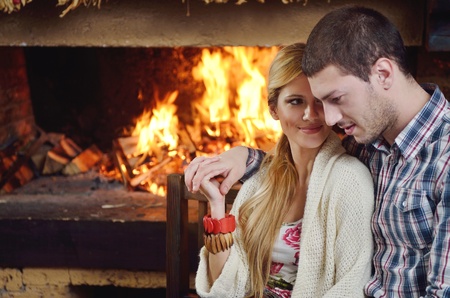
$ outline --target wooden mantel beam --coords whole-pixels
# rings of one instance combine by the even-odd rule
[[[55,6],[55,1],[41,0],[33,0],[20,10],[9,14],[0,12],[0,46],[69,46],[122,47],[143,47],[229,45],[271,46],[296,42],[305,42],[312,28],[325,13],[340,6],[351,3],[372,7],[386,14],[399,28],[407,46],[421,46],[424,37],[425,0],[362,0],[358,1],[342,0],[309,0],[284,4],[280,1],[271,0],[261,4],[255,0],[248,0],[244,5],[238,5],[232,0],[225,4],[207,4],[199,0],[175,0],[153,1],[143,0],[125,1],[102,1],[101,8],[80,6],[62,18],[58,17],[65,7]]]

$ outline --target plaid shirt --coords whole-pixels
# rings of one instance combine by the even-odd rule
[[[430,100],[395,140],[392,146],[380,139],[369,145],[357,144],[352,137],[345,138],[343,143],[349,153],[357,157],[369,167],[375,183],[375,210],[372,220],[372,226],[375,242],[374,273],[365,290],[367,295],[377,297],[450,297],[450,105],[436,85],[428,84],[422,86],[432,95]],[[264,155],[262,151],[249,149],[249,158],[247,164],[247,173],[242,179],[246,179],[256,171]]]

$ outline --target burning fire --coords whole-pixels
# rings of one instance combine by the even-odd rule
[[[204,129],[210,136],[237,139],[235,143],[229,145],[246,145],[254,147],[260,146],[256,141],[264,137],[271,141],[275,141],[281,132],[278,122],[272,119],[267,108],[266,77],[269,65],[277,51],[276,47],[267,48],[247,47],[224,47],[223,51],[212,52],[205,48],[202,53],[202,60],[193,70],[193,75],[196,80],[203,81],[206,89],[203,98],[193,105],[203,121]]]
[[[140,139],[137,146],[138,154],[149,154],[158,153],[162,147],[166,147],[170,150],[175,149],[178,145],[178,118],[176,115],[177,107],[174,103],[178,95],[178,91],[171,92],[173,93],[168,94],[162,99],[155,98],[156,106],[150,111],[145,111],[140,118],[136,121],[136,125],[132,133],[132,136],[136,136]]]
[[[175,103],[179,91],[169,93],[161,99],[156,96],[154,108],[143,113],[138,119],[129,139],[123,141],[122,148],[128,148],[131,142],[135,151],[123,150],[132,172],[129,183],[133,186],[138,186],[161,196],[165,195],[165,180],[168,173],[183,172],[183,166],[194,156],[220,153],[236,145],[245,145],[269,150],[282,132],[279,123],[271,118],[267,106],[266,79],[269,65],[277,51],[276,47],[267,48],[249,47],[225,47],[217,50],[203,49],[201,60],[192,70],[193,79],[204,83],[205,90],[203,96],[192,103],[193,124],[180,124],[177,115],[178,108]]]

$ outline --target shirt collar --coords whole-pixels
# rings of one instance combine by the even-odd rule
[[[448,112],[449,107],[447,101],[437,85],[428,83],[421,85],[423,89],[431,95],[430,99],[421,110],[410,122],[397,137],[392,147],[398,147],[405,159],[409,159],[417,154],[433,131],[443,118],[445,113]],[[391,146],[381,137],[373,142],[372,145],[374,149],[384,151],[390,151]]]

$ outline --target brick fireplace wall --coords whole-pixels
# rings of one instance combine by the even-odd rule
[[[18,48],[0,48],[0,103],[0,147],[4,146],[16,139],[21,139],[33,135],[35,121],[32,108],[28,83],[25,58],[22,49]]]

